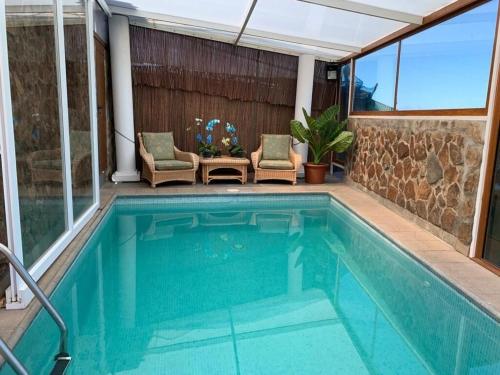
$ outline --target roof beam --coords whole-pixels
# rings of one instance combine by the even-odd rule
[[[380,7],[349,0],[298,0],[300,1],[317,5],[361,14],[386,19],[410,24],[421,25],[423,22],[423,16]]]
[[[241,37],[244,32],[254,10],[258,0],[252,0],[252,2],[248,11],[245,18],[244,22],[238,35],[234,43],[235,46],[238,45],[239,40],[240,42]]]
[[[172,23],[181,25],[190,26],[238,34],[242,31],[240,27],[208,21],[149,12],[122,7],[117,7],[111,6],[112,14],[118,14],[133,17],[159,21]],[[244,35],[253,36],[268,39],[317,47],[355,53],[361,52],[361,47],[350,45],[300,37],[277,33],[268,32],[262,30],[245,28]]]
[[[214,33],[210,33],[206,30],[197,30],[188,26],[176,24],[170,24],[158,21],[132,17],[129,23],[132,25],[179,34],[192,36],[200,38],[228,43],[233,43],[234,37],[222,34]],[[292,48],[280,47],[271,46],[250,41],[240,40],[239,46],[263,50],[296,56],[302,54],[302,52],[297,51]],[[339,60],[343,57],[333,54],[327,54],[319,51],[314,53],[317,59],[330,62]]]
[[[289,35],[271,32],[255,29],[248,29],[248,27],[245,31],[245,35],[253,36],[268,39],[310,46],[337,50],[347,52],[353,52],[358,53],[361,51],[361,47],[332,42]]]

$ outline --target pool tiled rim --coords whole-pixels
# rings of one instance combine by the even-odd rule
[[[419,261],[453,287],[458,290],[496,320],[500,322],[500,278],[457,251],[450,245],[414,223],[402,217],[365,193],[345,183],[337,183],[321,185],[300,185],[292,186],[279,184],[235,185],[223,185],[195,186],[165,187],[153,189],[142,183],[117,185],[107,184],[101,190],[101,206],[91,222],[87,224],[39,282],[40,286],[49,294],[53,291],[84,245],[110,208],[117,197],[142,197],[147,198],[164,196],[171,198],[175,196],[190,197],[248,194],[252,195],[301,194],[328,193],[332,197],[390,240],[394,242],[412,257]],[[25,331],[40,308],[39,302],[33,301],[26,310],[14,311],[0,310],[0,335],[12,348]],[[488,290],[484,290],[483,285],[488,285]]]

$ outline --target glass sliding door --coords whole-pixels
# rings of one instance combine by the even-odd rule
[[[71,163],[73,203],[73,213],[75,221],[94,203],[93,192],[91,142],[90,101],[88,71],[86,17],[86,3],[82,0],[63,0],[64,29],[68,107]]]
[[[23,247],[23,262],[26,267],[31,266],[67,229],[66,211],[63,182],[64,174],[61,141],[61,127],[58,89],[55,20],[55,2],[47,0],[6,0],[6,23],[12,110],[17,170],[19,198],[21,232]]]
[[[494,166],[493,184],[491,193],[487,229],[483,254],[483,258],[497,267],[500,267],[500,147],[497,146],[495,168]]]
[[[3,186],[3,178],[1,154],[0,155],[0,243],[4,245],[8,246],[7,239],[6,223],[5,208],[4,191]],[[0,255],[0,295],[2,295],[9,283],[9,267],[8,263],[6,259],[3,255]]]

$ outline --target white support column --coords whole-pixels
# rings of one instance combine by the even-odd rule
[[[307,127],[302,111],[304,107],[309,114],[311,109],[314,75],[315,56],[311,55],[300,55],[299,57],[296,92],[295,113],[295,119],[300,121]],[[302,161],[307,163],[308,148],[307,144],[302,144],[294,140],[294,150],[302,156]],[[302,166],[298,172],[299,176],[303,176],[304,171]]]
[[[140,177],[136,168],[135,151],[135,137],[133,111],[133,104],[129,27],[129,22],[127,17],[119,15],[114,15],[109,21],[110,52],[111,64],[115,135],[117,171],[113,174],[112,179],[116,182],[139,181]]]

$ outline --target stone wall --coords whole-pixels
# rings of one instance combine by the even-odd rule
[[[348,174],[354,182],[401,207],[438,228],[452,235],[464,248],[470,244],[483,147],[485,122],[480,120],[459,120],[350,118],[349,126],[356,133],[356,139],[348,161]]]

